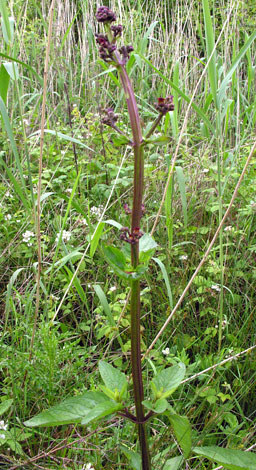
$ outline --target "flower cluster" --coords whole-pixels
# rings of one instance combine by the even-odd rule
[[[63,230],[62,235],[62,241],[69,241],[71,237],[71,232],[69,231]],[[56,243],[58,243],[61,235],[61,232],[59,232],[56,237]]]
[[[90,208],[90,213],[93,217],[94,216],[99,219],[101,216],[103,212],[104,208],[101,204],[99,207],[93,206]]]
[[[29,231],[27,231],[22,234],[23,240],[23,242],[28,244],[28,246],[32,246],[32,243],[31,238],[35,236],[35,234],[31,231],[27,230]]]
[[[119,50],[119,51],[123,58],[124,62],[125,64],[126,62],[129,58],[130,57],[130,53],[134,50],[133,46],[129,45],[127,46],[122,46]]]
[[[120,25],[112,25],[111,28],[112,33],[113,31],[114,38],[121,36],[123,30],[123,26],[119,24]]]
[[[6,425],[2,419],[0,422],[0,430],[6,431],[8,426],[7,423]],[[4,435],[6,434],[0,433],[0,439],[5,439],[6,436]]]
[[[110,62],[114,60],[113,53],[117,48],[116,44],[116,39],[122,35],[123,29],[123,25],[117,24],[119,25],[111,25],[110,30],[108,27],[109,35],[100,34],[96,34],[96,42],[100,45],[99,49],[100,57],[106,62]],[[117,19],[115,13],[105,6],[100,6],[97,11],[96,16],[97,21],[106,25],[111,23]],[[118,50],[122,57],[122,62],[117,54],[115,62],[120,62],[120,64],[125,64],[129,58],[129,54],[134,50],[132,46],[128,45],[129,46],[123,46]],[[112,38],[110,37],[112,32]]]
[[[112,60],[112,54],[116,49],[117,48],[115,44],[111,43],[106,35],[102,34],[96,34],[96,41],[100,46],[99,50],[100,56],[105,62],[107,62]]]
[[[130,232],[128,227],[123,227],[119,230],[121,231],[120,238],[120,239],[125,241],[133,245],[136,244],[143,235],[143,233],[138,226],[135,228]]]
[[[105,24],[108,23],[112,23],[110,22],[116,21],[116,16],[114,12],[107,7],[106,6],[102,6],[97,9],[96,17],[97,21]]]
[[[101,121],[102,123],[111,127],[115,127],[115,124],[118,119],[118,115],[114,113],[114,110],[110,107],[103,110],[103,111],[105,114],[106,115],[102,117]]]
[[[173,111],[174,109],[173,96],[171,95],[165,98],[161,97],[159,97],[157,102],[154,103],[154,105],[157,111],[159,111],[159,113],[163,115],[170,111]]]

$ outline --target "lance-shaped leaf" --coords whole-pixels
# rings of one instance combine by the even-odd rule
[[[123,409],[123,405],[120,403],[115,403],[112,401],[108,400],[96,406],[83,418],[81,424],[84,425],[94,420],[98,420],[99,419],[110,415],[118,411]]]
[[[226,469],[233,470],[256,470],[256,454],[251,452],[244,452],[240,450],[227,449],[216,446],[211,446],[207,447],[196,447],[192,451],[198,455],[203,456],[212,461],[224,466]]]
[[[179,445],[184,453],[184,457],[186,458],[189,456],[191,449],[192,442],[191,439],[191,426],[189,421],[187,417],[186,416],[182,416],[175,414],[168,413],[168,416],[172,426],[175,435]]]
[[[178,456],[167,460],[163,468],[163,470],[181,470],[183,461],[183,457],[182,456]]]
[[[89,391],[82,395],[69,398],[45,411],[42,412],[24,423],[25,425],[30,427],[43,426],[54,426],[66,424],[70,424],[81,423],[81,420],[93,409],[98,405],[109,401],[105,394],[101,392],[91,392]]]

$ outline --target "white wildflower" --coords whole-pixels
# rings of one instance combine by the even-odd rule
[[[91,463],[86,464],[83,468],[83,470],[94,470],[94,468]]]
[[[8,424],[5,424],[3,420],[1,420],[0,423],[0,429],[6,431],[8,426]]]
[[[69,231],[63,230],[62,235],[62,241],[69,241],[71,237],[71,232]],[[59,232],[58,233],[56,237],[56,243],[58,243],[61,235],[61,231]]]
[[[168,346],[166,349],[162,350],[163,355],[167,356],[168,355],[170,354],[170,350]]]
[[[104,208],[101,204],[99,207],[93,206],[90,208],[90,211],[91,215],[95,216],[96,218],[100,218],[104,209]]]
[[[217,285],[213,285],[212,284],[211,289],[217,291],[215,292],[220,292],[221,290],[221,288]]]
[[[109,291],[112,292],[113,292],[118,288],[115,286],[111,286],[113,287],[110,287]]]
[[[31,246],[32,245],[31,238],[35,236],[35,234],[31,231],[27,230],[29,231],[27,231],[22,234],[23,240],[23,242],[28,244],[28,246]]]
[[[70,194],[72,193],[72,188],[67,188],[66,191],[69,195]]]
[[[231,231],[232,231],[232,226],[228,226],[226,227],[225,227],[224,231],[228,232]]]
[[[179,257],[180,260],[185,261],[189,258],[188,257],[187,255],[183,255]]]
[[[5,439],[5,434],[0,434],[0,439]]]
[[[11,214],[6,214],[5,216],[5,220],[8,220],[6,221],[11,220],[12,217]]]
[[[80,222],[82,223],[80,224],[87,226],[88,224],[86,219],[84,217]]]
[[[201,171],[204,173],[208,173],[209,171],[210,170],[206,168]]]

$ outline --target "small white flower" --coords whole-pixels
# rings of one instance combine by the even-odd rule
[[[209,171],[210,170],[206,168],[201,171],[204,173],[208,173]]]
[[[66,191],[69,195],[70,194],[72,193],[72,188],[67,188]]]
[[[189,258],[188,257],[187,255],[183,255],[179,257],[180,260],[185,261]]]
[[[101,204],[99,207],[93,206],[90,208],[90,212],[92,216],[93,214],[96,218],[100,218],[102,213],[104,209],[104,208]]]
[[[84,217],[80,222],[82,223],[80,224],[87,226],[88,224],[86,219]]]
[[[84,468],[84,470],[94,470],[94,468],[91,463],[90,463],[86,464],[86,466]]]
[[[71,237],[71,232],[69,231],[63,230],[62,235],[62,241],[69,241]],[[60,238],[61,232],[62,231],[58,232],[58,233],[56,237],[56,243],[58,243]]]
[[[5,434],[0,434],[0,439],[5,439]]]
[[[117,289],[116,286],[111,286],[113,287],[110,287],[109,291],[112,292],[113,292]]]
[[[1,420],[0,423],[0,429],[4,430],[5,432],[7,430],[8,424],[5,424],[3,420]]]
[[[170,350],[168,346],[166,349],[162,350],[162,353],[166,356],[170,354]]]
[[[30,247],[32,243],[30,239],[36,235],[31,231],[27,230],[29,231],[27,231],[22,234],[24,244],[25,243],[31,244],[29,245]]]
[[[213,285],[212,284],[211,289],[216,291],[219,292],[221,291],[221,288],[217,285]]]
[[[12,217],[11,214],[6,214],[5,216],[5,220],[11,220]]]
[[[224,231],[228,232],[231,231],[232,231],[232,226],[228,226],[226,227],[225,227]]]

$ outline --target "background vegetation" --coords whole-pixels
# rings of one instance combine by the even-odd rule
[[[33,348],[31,344],[35,322],[36,279],[38,265],[36,226],[37,187],[39,169],[41,110],[45,55],[49,24],[49,2],[16,0],[8,2],[9,12],[16,22],[12,44],[1,41],[1,60],[3,65],[11,57],[21,61],[12,74],[5,102],[9,120],[3,120],[0,135],[0,247],[1,340],[0,453],[1,468],[88,469],[114,469],[129,468],[129,461],[119,448],[133,448],[135,436],[132,424],[125,424],[117,418],[87,427],[69,426],[61,428],[29,430],[22,425],[29,417],[67,397],[96,387],[99,381],[97,362],[104,357],[127,373],[130,369],[129,311],[127,307],[128,287],[120,284],[102,256],[99,239],[119,244],[119,233],[110,225],[98,225],[99,220],[115,220],[127,226],[123,204],[130,203],[132,191],[132,161],[129,150],[115,146],[115,136],[101,125],[102,107],[111,106],[120,114],[119,127],[126,131],[128,119],[124,97],[117,92],[117,75],[99,59],[94,37],[96,1],[55,2],[54,17],[47,86],[45,133],[43,152],[41,211],[42,271],[39,312]],[[177,143],[180,139],[175,171],[167,188],[167,196],[154,236],[158,244],[157,257],[166,269],[153,262],[144,284],[142,329],[144,353],[152,342],[175,305],[204,254],[228,205],[255,138],[256,109],[255,78],[255,41],[247,48],[224,91],[221,107],[216,106],[213,80],[219,87],[240,51],[253,33],[256,8],[253,1],[210,1],[215,40],[219,39],[209,67],[205,69],[211,50],[201,1],[169,0],[145,2],[127,0],[110,4],[125,28],[126,43],[133,43],[134,49],[128,67],[138,100],[144,130],[155,117],[154,103],[159,96],[174,95],[175,111],[167,117],[162,127],[173,138],[167,146],[152,147],[146,154],[144,231],[150,233],[160,204]],[[188,380],[173,394],[176,410],[188,415],[192,423],[194,445],[220,445],[242,449],[252,448],[255,442],[256,374],[255,349],[243,352],[255,344],[256,217],[255,172],[256,156],[251,161],[223,230],[180,307],[143,362],[145,382],[157,370],[180,361],[186,363]],[[163,420],[155,419],[151,441],[157,459],[155,467],[161,469],[165,458],[175,456],[176,449],[171,430]],[[193,458],[187,468],[213,469],[215,465]],[[187,115],[189,100],[197,86],[193,104],[202,110],[201,116],[192,106]],[[242,352],[237,359],[218,364]],[[3,78],[0,93],[4,99]],[[208,372],[196,375],[214,365]]]

